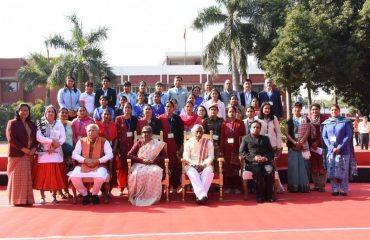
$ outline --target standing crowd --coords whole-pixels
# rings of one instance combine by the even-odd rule
[[[174,86],[165,92],[162,82],[155,83],[155,93],[146,93],[146,83],[142,80],[137,93],[131,92],[131,83],[127,80],[123,85],[123,91],[118,93],[109,87],[110,77],[102,77],[102,88],[94,90],[93,82],[85,82],[85,93],[75,87],[75,78],[66,77],[65,87],[59,90],[57,97],[59,106],[45,106],[45,115],[34,123],[31,119],[30,106],[24,103],[18,106],[15,119],[9,121],[6,132],[9,145],[8,174],[8,193],[9,205],[30,205],[34,204],[33,189],[40,190],[41,204],[45,203],[45,192],[52,192],[53,203],[58,203],[58,197],[70,198],[69,183],[82,195],[82,204],[100,204],[99,191],[109,193],[113,186],[117,185],[122,196],[124,188],[128,188],[130,204],[141,206],[151,205],[159,201],[162,193],[161,181],[164,176],[164,160],[169,158],[170,180],[170,192],[177,193],[185,190],[181,188],[182,158],[186,161],[186,172],[192,184],[197,203],[205,205],[214,174],[218,170],[216,158],[223,157],[224,194],[242,194],[244,172],[250,172],[255,186],[258,202],[275,202],[275,191],[284,191],[279,179],[276,163],[282,154],[283,144],[280,123],[283,117],[283,110],[280,92],[273,88],[273,81],[267,77],[263,92],[257,93],[252,90],[252,80],[244,79],[242,92],[233,91],[231,80],[225,80],[224,91],[218,92],[208,80],[203,87],[194,86],[190,92],[182,86],[182,78],[176,75],[173,82]],[[325,182],[330,179],[333,195],[347,195],[349,177],[356,174],[356,164],[352,141],[352,121],[340,116],[340,106],[334,105],[330,108],[331,118],[320,115],[320,104],[311,104],[309,116],[301,114],[302,104],[298,102],[293,105],[293,116],[286,121],[285,133],[288,149],[288,174],[287,191],[295,192],[325,191]],[[91,191],[84,185],[84,178],[94,179]],[[192,138],[184,141],[184,131],[192,134]],[[163,135],[163,142],[155,140],[153,135]],[[129,173],[127,159],[131,159],[132,166]],[[103,184],[110,181],[110,189],[106,189]],[[134,142],[135,132],[142,137]],[[362,138],[364,143],[369,139],[368,135]],[[310,189],[310,177],[315,187]],[[210,133],[213,139],[205,138]]]

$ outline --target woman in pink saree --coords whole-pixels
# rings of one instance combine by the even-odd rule
[[[126,158],[131,159],[133,164],[131,170],[131,174],[129,174],[128,180],[129,200],[132,205],[137,206],[150,206],[160,201],[162,190],[162,183],[164,159],[167,158],[166,143],[152,139],[152,128],[149,126],[145,126],[142,130],[143,139],[136,142],[129,152]]]

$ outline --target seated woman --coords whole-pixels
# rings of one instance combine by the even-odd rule
[[[131,173],[128,178],[129,200],[132,205],[139,206],[149,206],[159,202],[162,192],[162,186],[161,182],[163,175],[163,167],[164,159],[167,157],[166,144],[162,142],[152,139],[152,128],[149,126],[144,126],[142,130],[143,139],[136,142],[127,155],[127,158],[132,160],[133,164],[131,169]]]

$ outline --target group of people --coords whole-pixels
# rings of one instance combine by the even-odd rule
[[[93,93],[93,82],[86,82],[84,94],[75,87],[74,77],[66,77],[65,87],[58,92],[59,111],[52,105],[45,107],[45,115],[35,123],[31,121],[30,106],[24,103],[18,106],[15,119],[8,121],[7,138],[9,143],[8,180],[8,191],[9,203],[15,205],[29,205],[34,203],[32,189],[41,190],[41,203],[45,203],[45,191],[52,191],[53,200],[56,204],[58,195],[64,198],[70,197],[68,186],[69,180],[81,195],[83,204],[99,204],[98,191],[110,191],[101,187],[108,177],[112,185],[117,184],[121,195],[128,188],[130,202],[134,205],[145,206],[158,202],[162,193],[161,181],[163,177],[164,159],[169,158],[171,192],[181,192],[181,157],[187,162],[186,173],[192,183],[197,203],[203,204],[207,203],[209,189],[217,166],[214,159],[224,157],[223,169],[225,194],[242,194],[242,171],[251,171],[256,182],[257,202],[272,201],[276,200],[273,191],[274,176],[278,175],[275,164],[281,155],[283,146],[279,120],[283,119],[283,111],[280,92],[274,89],[271,79],[265,79],[265,89],[259,93],[252,91],[252,80],[246,79],[243,84],[243,91],[239,93],[232,90],[231,80],[225,80],[224,92],[218,92],[208,80],[202,94],[201,87],[195,85],[190,92],[182,86],[182,78],[177,75],[174,79],[174,87],[165,92],[161,81],[155,84],[156,91],[150,95],[146,91],[146,83],[141,81],[138,94],[131,92],[131,83],[127,81],[123,85],[123,91],[117,94],[115,90],[109,87],[110,77],[102,77],[102,88]],[[331,179],[333,195],[347,195],[349,171],[354,174],[356,169],[352,143],[352,128],[347,119],[340,117],[339,106],[335,105],[331,108],[331,118],[325,120],[320,113],[320,105],[313,103],[309,117],[301,115],[302,105],[297,102],[293,108],[293,115],[285,124],[288,149],[288,191],[295,192],[324,191],[327,176]],[[81,180],[87,177],[94,178],[94,184],[90,193]],[[193,132],[193,138],[184,143],[184,131]],[[161,131],[163,135],[163,142],[151,139],[153,134],[159,135]],[[126,159],[131,159],[133,165],[129,174]],[[134,132],[142,136],[141,140],[134,142]],[[314,188],[310,189],[309,182],[310,174],[314,183]],[[240,155],[245,162],[245,169],[241,169]],[[212,133],[212,139],[203,138],[203,135]],[[109,163],[113,166],[113,171],[109,173]]]
[[[356,146],[361,146],[362,151],[363,149],[368,150],[369,143],[370,125],[368,116],[364,116],[362,122],[358,116],[357,116],[353,123],[354,134],[355,136]]]

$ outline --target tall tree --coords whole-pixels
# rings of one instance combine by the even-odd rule
[[[52,72],[53,67],[57,61],[56,58],[51,60],[47,57],[46,57],[39,53],[31,53],[26,60],[27,64],[21,67],[17,72],[17,77],[24,82],[25,87],[26,91],[32,91],[39,85],[46,85],[46,90],[47,88],[45,99],[45,104],[48,105],[50,104],[50,94],[51,86],[49,83],[49,78]]]
[[[354,40],[354,33],[359,26],[358,22],[360,9],[363,5],[364,1],[358,0],[345,0],[326,2],[318,0],[298,1],[296,5],[288,14],[285,25],[279,32],[278,44],[276,46],[267,57],[263,64],[270,75],[284,85],[292,85],[298,87],[300,83],[306,83],[314,92],[319,87],[323,88],[327,91],[334,88],[339,96],[347,97],[347,100],[352,102],[353,106],[360,107],[360,102],[368,104],[369,94],[367,90],[370,84],[363,71],[365,66],[369,66],[365,59],[360,57],[365,55],[363,50],[370,49],[368,45],[360,51],[358,41]]]
[[[192,25],[197,30],[202,31],[212,25],[223,25],[223,27],[213,38],[207,45],[203,54],[203,66],[215,74],[217,73],[217,68],[220,55],[222,52],[228,57],[229,65],[232,74],[233,90],[239,90],[240,84],[240,74],[246,74],[247,66],[247,55],[252,52],[253,44],[253,39],[255,34],[255,30],[252,24],[246,21],[245,14],[247,8],[253,8],[254,5],[247,0],[243,1],[233,0],[216,0],[217,4],[216,5],[205,8],[199,12]],[[253,11],[249,9],[249,13]]]
[[[66,76],[71,75],[75,77],[78,86],[82,88],[84,81],[93,81],[94,83],[98,83],[101,76],[106,75],[113,77],[114,75],[111,70],[106,61],[103,60],[103,52],[99,46],[102,40],[106,40],[108,28],[106,27],[101,27],[87,34],[83,32],[82,23],[77,18],[76,13],[66,17],[72,24],[71,32],[72,34],[69,40],[65,39],[63,36],[56,34],[49,39],[49,44],[56,49],[61,49],[66,52],[60,57],[60,61],[54,67],[50,77],[52,86],[63,86]]]
[[[294,4],[295,0],[255,0],[250,2],[255,6],[252,8],[244,8],[244,14],[253,25],[257,31],[254,42],[253,52],[260,64],[276,45],[277,43],[276,39],[278,38],[277,30],[284,25],[287,13]],[[253,9],[253,12],[249,12],[250,9]],[[263,64],[261,67],[263,68]]]

